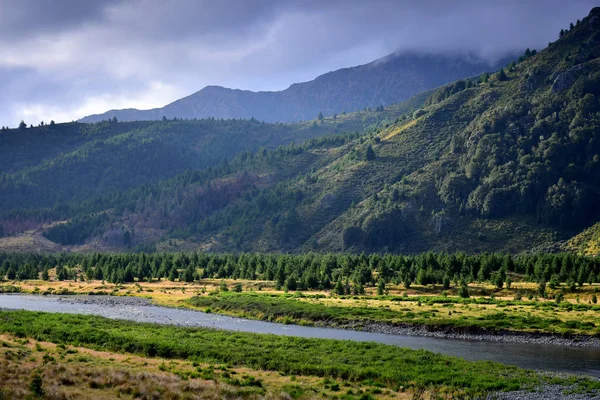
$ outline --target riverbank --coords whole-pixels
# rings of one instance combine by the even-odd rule
[[[314,324],[317,326],[381,333],[385,334],[404,335],[450,339],[511,343],[534,344],[571,347],[581,347],[600,348],[600,338],[594,336],[576,335],[572,337],[566,337],[548,333],[534,333],[503,330],[490,332],[471,328],[462,329],[451,327],[437,327],[402,325],[393,325],[380,322],[368,322],[343,325],[323,323]]]
[[[504,289],[489,296],[476,296],[461,298],[435,287],[414,287],[401,291],[396,287],[390,287],[390,295],[380,296],[373,293],[357,296],[338,296],[329,291],[285,293],[274,289],[271,282],[234,280],[222,281],[208,279],[193,283],[164,281],[114,285],[98,281],[73,282],[31,281],[14,282],[0,286],[0,291],[12,291],[35,294],[60,294],[79,295],[100,294],[148,299],[161,306],[181,307],[233,316],[281,323],[340,328],[392,334],[502,342],[547,344],[576,347],[600,347],[600,306],[587,302],[578,302],[576,297],[559,303],[534,297],[530,299],[516,294],[531,289],[525,284],[515,283],[512,289]],[[487,287],[473,285],[471,292],[482,292]],[[594,292],[597,288],[585,286],[586,293]]]
[[[72,345],[97,351],[110,352],[154,359],[181,360],[204,365],[226,364],[226,369],[246,368],[257,371],[269,371],[289,376],[292,381],[300,381],[305,378],[315,377],[319,379],[317,392],[305,391],[298,398],[330,397],[343,394],[345,398],[369,398],[361,395],[387,398],[426,393],[427,397],[444,398],[464,398],[470,396],[485,396],[491,392],[509,392],[532,389],[542,384],[555,384],[567,387],[575,386],[578,393],[599,393],[600,382],[589,378],[564,375],[538,373],[493,362],[473,362],[420,350],[416,351],[375,343],[303,338],[224,331],[201,328],[188,328],[112,320],[95,316],[58,314],[22,311],[0,311],[0,332],[23,338],[34,338],[39,341]]]
[[[327,298],[303,296],[287,296],[250,293],[221,293],[193,297],[186,302],[197,309],[247,318],[286,323],[366,331],[390,334],[515,343],[530,343],[578,347],[600,347],[600,339],[597,335],[596,322],[584,321],[561,320],[556,316],[570,313],[569,304],[563,306],[552,303],[541,304],[537,303],[488,299],[460,299],[444,297],[394,298],[365,299],[361,298]],[[574,316],[578,317],[584,312],[590,313],[592,320],[598,319],[596,307],[581,304]],[[543,313],[549,316],[531,315],[536,308]],[[584,334],[580,332],[589,332],[594,334]]]

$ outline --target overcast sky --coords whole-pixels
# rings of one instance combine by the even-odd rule
[[[36,125],[43,120],[68,121],[115,108],[149,108],[161,106],[211,84],[251,90],[281,90],[296,82],[306,81],[328,71],[366,63],[395,51],[418,49],[431,52],[469,52],[491,59],[528,47],[540,49],[556,38],[560,29],[585,16],[598,1],[584,0],[295,0],[0,0],[0,125],[16,126],[21,119]]]

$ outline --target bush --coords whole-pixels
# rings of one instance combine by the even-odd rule
[[[226,281],[221,281],[219,288],[221,292],[227,292],[229,290],[226,283],[224,282]]]
[[[458,291],[458,295],[462,298],[468,298],[470,297],[468,288],[467,284],[463,282],[460,287]]]
[[[413,112],[413,118],[416,119],[426,114],[427,112],[425,110],[421,109],[417,109],[417,110]]]
[[[546,293],[546,282],[544,281],[540,281],[538,285],[538,295],[543,298],[545,297]]]
[[[45,392],[43,388],[43,384],[42,377],[38,374],[40,373],[36,373],[33,377],[30,383],[30,389],[33,395],[39,397],[44,396]]]

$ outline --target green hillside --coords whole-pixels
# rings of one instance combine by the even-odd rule
[[[600,7],[540,52],[527,50],[519,60],[496,73],[454,83],[400,105],[301,124],[265,124],[255,121],[170,121],[121,124],[63,127],[77,132],[32,152],[32,160],[8,162],[0,181],[0,205],[4,211],[1,224],[11,236],[0,241],[0,248],[26,231],[70,249],[85,250],[136,248],[167,250],[201,249],[216,251],[390,251],[394,252],[449,251],[526,251],[569,238],[599,219],[597,204],[600,192],[600,103]],[[3,152],[27,151],[35,143],[14,141],[12,146],[0,146]],[[39,137],[52,128],[45,127],[32,129]]]
[[[584,255],[597,256],[600,254],[600,223],[597,223],[581,232],[561,245],[562,249]]]

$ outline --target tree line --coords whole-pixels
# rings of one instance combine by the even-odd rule
[[[0,253],[0,278],[9,280],[50,279],[49,270],[55,269],[54,279],[59,281],[72,280],[105,280],[112,283],[164,280],[192,282],[201,279],[241,279],[273,281],[278,288],[285,288],[289,290],[332,289],[339,293],[361,293],[366,286],[385,287],[386,283],[402,284],[407,289],[414,283],[419,285],[438,284],[448,288],[453,285],[462,286],[473,281],[492,282],[499,288],[511,286],[511,276],[552,287],[565,283],[573,289],[586,283],[598,283],[600,279],[600,259],[567,253],[553,254],[526,254],[514,256],[508,254],[492,253],[469,255],[462,253],[425,253],[416,255],[372,254],[326,254],[310,253],[298,255],[249,253],[233,254],[192,253],[108,253],[78,254],[62,253],[49,255],[18,253]]]

